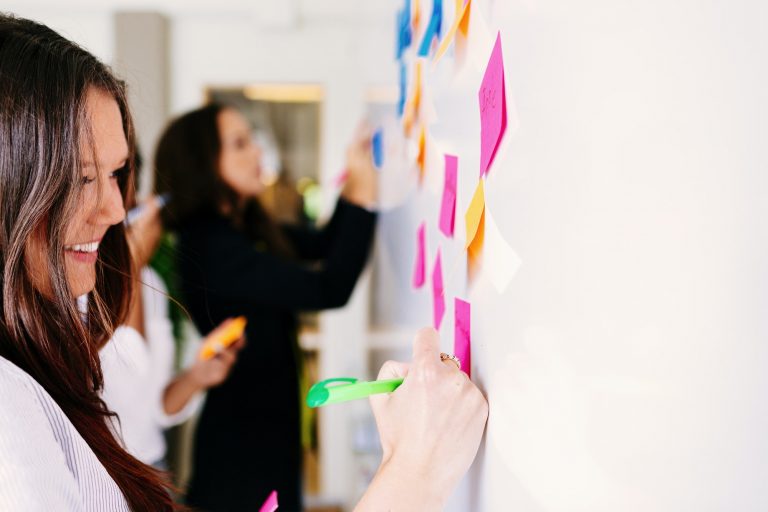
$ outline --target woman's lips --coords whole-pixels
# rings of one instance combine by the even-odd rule
[[[65,246],[65,252],[71,256],[78,262],[87,263],[95,263],[98,257],[98,249],[100,242],[100,240],[90,242],[81,244],[74,244]]]

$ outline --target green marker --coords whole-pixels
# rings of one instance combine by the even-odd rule
[[[308,406],[313,408],[331,404],[364,398],[374,394],[391,393],[403,383],[403,378],[365,382],[358,382],[358,379],[352,378],[332,378],[315,383],[310,389],[307,398],[307,402]]]

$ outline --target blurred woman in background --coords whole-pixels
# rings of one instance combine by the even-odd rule
[[[301,509],[300,372],[297,313],[344,306],[367,260],[375,226],[376,175],[370,151],[370,135],[362,131],[347,152],[347,168],[349,176],[330,222],[321,231],[275,224],[257,198],[262,191],[260,149],[253,143],[250,123],[235,109],[213,104],[186,114],[171,122],[159,141],[155,161],[157,194],[170,193],[173,198],[163,212],[165,225],[178,233],[178,265],[185,304],[200,332],[205,334],[225,318],[243,315],[248,318],[247,340],[229,379],[209,393],[197,427],[192,477],[187,497],[189,505],[212,511],[255,509],[274,488],[285,510]]]

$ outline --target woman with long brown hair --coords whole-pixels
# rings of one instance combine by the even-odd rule
[[[0,14],[0,289],[3,295],[0,310],[0,510],[47,511],[161,511],[174,509],[160,474],[127,454],[109,427],[112,415],[99,397],[102,381],[98,350],[123,320],[131,297],[132,267],[123,225],[124,205],[135,163],[134,134],[122,84],[95,57],[41,24]],[[386,363],[379,377],[405,377],[397,392],[371,400],[381,435],[384,456],[379,470],[357,510],[439,510],[476,455],[487,415],[487,404],[476,387],[450,361],[440,362],[437,334],[429,329],[416,336],[413,364]],[[88,294],[88,305],[83,318],[75,298]]]
[[[127,186],[134,164],[134,135],[123,86],[97,58],[41,24],[0,15],[0,252],[2,300],[0,327],[0,465],[13,471],[14,482],[0,482],[0,510],[127,510],[171,510],[172,502],[159,474],[127,454],[108,426],[109,411],[99,397],[102,381],[98,351],[121,321],[131,296],[130,257],[122,224]],[[91,291],[86,322],[82,319],[74,298]]]

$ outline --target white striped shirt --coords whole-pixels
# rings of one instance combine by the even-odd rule
[[[0,356],[0,510],[27,511],[128,511],[129,507],[122,493],[93,452],[54,400],[32,377],[9,361]]]

